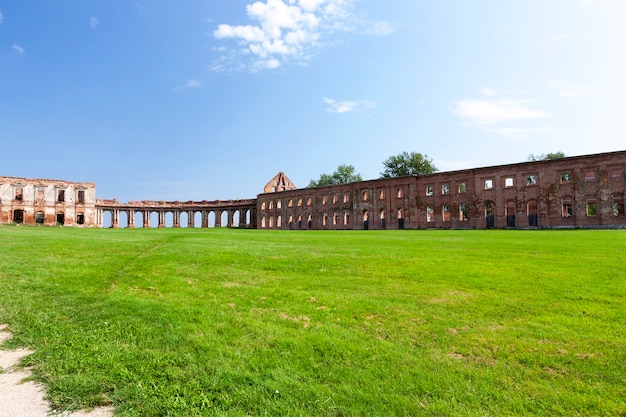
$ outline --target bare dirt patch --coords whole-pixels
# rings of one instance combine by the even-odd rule
[[[53,412],[49,404],[45,399],[45,387],[33,381],[26,381],[31,375],[28,369],[18,369],[17,367],[23,358],[34,352],[28,349],[6,350],[0,349],[0,408],[2,417],[49,417]],[[113,408],[105,407],[86,412],[80,411],[71,413],[67,412],[56,413],[57,416],[68,417],[113,417]],[[0,345],[5,341],[11,338],[11,334],[6,330],[7,326],[0,324]]]

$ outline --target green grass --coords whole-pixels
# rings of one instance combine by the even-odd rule
[[[91,230],[33,227],[0,227],[0,323],[8,323],[14,335],[7,347],[27,346],[37,351],[25,361],[48,387],[50,401],[60,409],[112,404],[120,416],[609,416],[626,416],[626,230],[566,231],[267,231],[224,229],[149,229]]]

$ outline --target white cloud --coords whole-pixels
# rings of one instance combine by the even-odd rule
[[[91,16],[89,20],[89,24],[91,28],[92,29],[96,29],[99,25],[99,20],[95,17]]]
[[[309,58],[313,50],[322,46],[323,40],[339,30],[349,30],[353,0],[265,0],[246,5],[248,18],[257,23],[253,25],[239,25],[219,24],[212,34],[216,39],[225,40],[231,39],[236,41],[237,45],[230,55],[220,57],[220,65],[213,65],[212,68],[225,68],[224,61],[229,60],[236,66],[240,67],[243,60],[244,67],[253,70],[279,68],[284,62],[294,62],[303,63]],[[385,30],[381,25],[380,31]]]
[[[375,103],[368,100],[346,101],[338,101],[325,97],[324,96],[323,101],[329,106],[325,109],[329,112],[334,113],[345,113],[355,111],[361,111],[369,109],[375,106]]]
[[[25,49],[20,46],[16,44],[12,44],[11,47],[14,50],[18,53],[23,54],[25,54]]]
[[[499,99],[497,100],[465,100],[456,102],[454,113],[459,117],[474,125],[483,126],[512,121],[535,119],[539,119],[547,117],[547,113],[529,108],[524,102],[507,99]]]
[[[0,11],[0,23],[3,23],[4,21],[4,17],[1,10]]]

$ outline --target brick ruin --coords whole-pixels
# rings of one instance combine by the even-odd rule
[[[45,225],[60,225],[84,227],[95,226],[97,214],[95,183],[86,182],[78,183],[58,180],[40,179],[31,179],[11,177],[0,177],[0,224],[22,223],[32,225],[40,224]]]
[[[426,229],[435,228],[458,229],[509,228],[626,227],[626,217],[624,212],[626,159],[626,151],[615,152],[542,161],[528,162],[415,176],[364,181],[335,186],[288,190],[257,195],[258,227],[264,229]]]
[[[416,229],[435,228],[458,229],[509,228],[626,227],[626,216],[624,212],[625,189],[626,151],[614,152],[437,173],[426,175],[379,179],[326,187],[298,189],[284,173],[280,172],[264,186],[264,192],[254,199],[201,201],[135,201],[120,203],[116,200],[97,199],[95,184],[55,180],[0,177],[0,224],[59,225],[78,227],[105,227],[105,215],[111,227],[244,227],[266,229],[329,229]]]

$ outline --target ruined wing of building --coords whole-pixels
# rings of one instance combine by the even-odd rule
[[[379,179],[326,187],[298,189],[282,171],[265,185],[263,192],[254,199],[175,202],[157,201],[135,201],[120,203],[116,200],[96,199],[95,184],[24,178],[0,177],[0,224],[16,223],[86,227],[103,227],[105,223],[112,227],[244,227],[264,229],[300,230],[385,229],[418,229],[435,228],[458,229],[511,228],[587,228],[626,227],[626,216],[624,211],[626,159],[626,151],[613,152],[478,168],[415,176]]]

